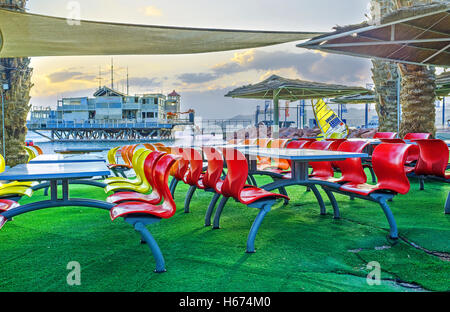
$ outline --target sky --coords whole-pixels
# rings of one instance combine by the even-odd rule
[[[130,94],[136,94],[162,92],[166,94],[174,90],[181,94],[182,110],[195,109],[197,117],[220,119],[253,113],[259,101],[224,98],[227,92],[240,86],[258,82],[274,74],[292,78],[329,83],[363,86],[371,82],[371,61],[366,59],[322,53],[296,48],[297,41],[275,46],[253,49],[190,55],[150,56],[114,56],[115,87],[120,91],[126,91],[126,73],[128,68],[130,79]],[[30,0],[27,6],[28,12],[53,16],[68,17],[74,6],[80,6],[80,19],[138,24],[191,27],[264,30],[330,32],[334,26],[360,23],[368,12],[369,0],[225,0],[82,0],[76,1]],[[98,87],[100,76],[102,85],[110,85],[111,57],[85,57],[42,57],[32,58],[31,65],[34,69],[31,105],[36,106],[55,106],[58,98],[75,96],[91,96]]]

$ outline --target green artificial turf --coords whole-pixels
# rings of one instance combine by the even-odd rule
[[[246,239],[251,225],[258,211],[230,200],[223,212],[220,231],[204,227],[204,213],[213,194],[199,191],[194,196],[189,214],[183,213],[183,204],[187,186],[179,184],[175,198],[178,210],[173,218],[149,226],[164,255],[168,272],[161,274],[153,274],[155,263],[147,246],[141,245],[139,234],[121,219],[112,222],[107,212],[90,208],[51,208],[16,217],[13,222],[8,222],[0,232],[0,291],[259,291],[450,291],[450,263],[448,258],[450,251],[450,216],[443,213],[444,205],[450,186],[437,182],[426,182],[426,191],[419,191],[417,180],[412,180],[410,194],[403,196],[397,196],[390,205],[398,223],[401,239],[395,242],[388,239],[388,224],[378,204],[357,199],[353,201],[344,196],[336,195],[341,209],[342,220],[333,220],[331,207],[324,193],[329,215],[321,216],[314,196],[303,187],[287,188],[292,200],[288,206],[277,205],[266,217],[256,239],[257,253],[245,254]],[[73,185],[70,196],[105,199],[106,195],[102,189]],[[382,273],[382,285],[368,286],[366,279],[368,273],[367,264],[373,261],[380,262]],[[67,263],[77,261],[81,266],[81,286],[69,286],[66,281],[68,272]],[[38,191],[29,199],[22,199],[22,204],[43,199],[43,191]],[[270,182],[265,178],[258,178],[259,183]]]

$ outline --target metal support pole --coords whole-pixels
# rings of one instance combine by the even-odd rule
[[[281,90],[274,90],[273,102],[274,110],[273,112],[274,120],[272,135],[273,138],[277,139],[279,136],[279,94]]]
[[[4,105],[4,92],[3,87],[1,91],[2,103],[2,142],[3,156],[5,159],[6,161],[6,150],[5,141],[6,143],[5,136],[6,136],[5,131],[5,122]]]
[[[446,125],[445,118],[445,110],[446,100],[445,102],[446,97],[444,95],[443,99],[442,108],[442,125],[444,129]]]
[[[397,80],[397,136],[399,136],[400,131],[401,113],[400,92],[401,94],[401,77],[399,73],[399,76]]]
[[[365,127],[367,130],[368,126],[368,111],[369,105],[367,102],[365,105]]]

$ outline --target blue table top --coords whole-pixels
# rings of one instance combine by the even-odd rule
[[[0,174],[0,180],[17,181],[39,181],[50,180],[73,179],[91,178],[97,176],[106,176],[111,174],[109,170],[104,162],[91,162],[87,163],[38,163],[34,164],[32,163],[19,165],[15,167],[11,168]]]
[[[105,162],[105,161],[102,157],[98,156],[89,155],[69,154],[44,154],[38,156],[30,161],[30,163],[34,164],[41,163],[66,163],[81,162],[79,163],[88,162]]]
[[[296,161],[331,161],[344,160],[350,158],[366,158],[370,156],[365,153],[349,153],[345,152],[329,151],[306,149],[289,149],[267,148],[238,148],[241,152],[247,155],[254,156],[258,156],[274,158],[291,160]]]

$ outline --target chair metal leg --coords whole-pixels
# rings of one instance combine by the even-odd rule
[[[255,177],[253,175],[249,175],[250,180],[251,178],[252,183],[251,184],[256,187],[258,187]]]
[[[421,176],[419,178],[420,189],[421,191],[424,190],[424,178],[425,177]]]
[[[269,211],[270,211],[272,206],[274,202],[268,204],[264,204],[260,209],[260,211],[257,216],[253,223],[248,236],[247,243],[247,247],[246,252],[249,253],[255,253],[255,240],[256,236],[264,218]]]
[[[227,202],[229,198],[227,197],[223,197],[218,206],[215,213],[213,225],[213,229],[220,229],[220,219],[223,209]]]
[[[340,219],[340,213],[338,204],[334,195],[331,191],[325,188],[323,188],[323,189],[327,195],[332,205],[334,213],[334,219]]]
[[[206,212],[205,219],[205,227],[207,227],[211,226],[211,219],[212,213],[215,207],[217,202],[219,199],[221,195],[217,193],[214,193],[214,195],[210,203]]]
[[[377,181],[376,176],[372,167],[373,166],[368,166],[368,168],[371,174],[372,182],[373,183],[377,183]]]
[[[153,255],[156,262],[156,266],[155,273],[161,273],[166,272],[165,266],[165,262],[161,251],[156,241],[148,230],[143,223],[139,222],[136,222],[134,226],[135,230],[139,232],[141,235],[142,239],[146,242],[150,249]]]
[[[173,199],[174,197],[175,199],[175,191],[177,186],[179,182],[177,179],[173,178],[170,184],[169,189]]]
[[[185,198],[184,211],[185,213],[189,213],[190,211],[190,203],[193,196],[197,188],[196,186],[190,186],[190,187],[187,193]]]
[[[446,201],[445,208],[445,214],[450,214],[450,191],[449,193]]]
[[[320,208],[320,214],[322,215],[326,215],[326,208],[322,197],[320,193],[315,185],[312,184],[308,186],[313,192],[319,204]]]
[[[388,205],[386,201],[386,199],[382,198],[378,200],[378,201],[383,210],[385,215],[386,215],[390,228],[390,238],[393,239],[398,239],[398,231],[396,222],[392,212]]]
[[[48,196],[49,192],[49,187],[46,187],[44,190],[44,196]]]

